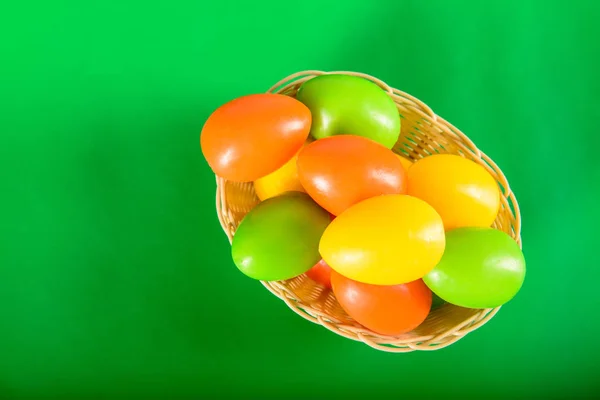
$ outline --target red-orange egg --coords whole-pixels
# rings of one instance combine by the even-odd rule
[[[301,148],[308,136],[311,124],[311,114],[309,109],[296,99],[285,95],[265,93],[240,97],[223,105],[213,112],[204,124],[200,139],[202,151],[206,160],[215,174],[228,180],[240,182],[248,182],[256,180],[273,172],[283,166]]]
[[[306,192],[322,207],[334,215],[339,215],[354,204],[372,197],[387,194],[404,194],[406,190],[406,172],[400,160],[391,150],[372,140],[364,137],[352,135],[337,135],[318,140],[306,146],[300,151],[297,162],[299,179]]]
[[[384,335],[399,335],[411,331],[420,325],[426,318],[430,310],[432,302],[432,292],[421,279],[403,284],[386,286],[361,283],[350,279],[332,270],[331,275],[331,281],[334,294],[342,307],[355,321],[377,333]]]
[[[331,288],[331,268],[327,265],[325,261],[321,259],[319,262],[308,271],[307,270],[306,274],[309,278],[327,288]]]

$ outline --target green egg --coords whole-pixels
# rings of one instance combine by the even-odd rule
[[[526,271],[526,265],[524,256],[519,246],[509,235],[502,231],[487,227],[465,227],[454,229],[446,232],[446,246],[442,258],[433,270],[423,277],[423,281],[435,294],[448,303],[467,308],[481,309],[498,307],[510,301],[520,290],[524,282]]]
[[[392,148],[399,138],[401,121],[398,110],[394,102],[381,87],[366,79],[354,76],[338,74],[331,74],[316,77],[304,83],[300,88],[296,97],[310,109],[312,116],[311,136],[318,139],[340,134],[348,134],[366,137],[379,143],[388,148]]]
[[[318,249],[321,236],[330,222],[330,217],[329,213],[316,204],[307,194],[299,192],[287,192],[279,196],[267,199],[258,205],[247,214],[239,225],[232,242],[232,259],[239,270],[250,278],[267,281],[273,281],[290,279],[306,272],[321,259]]]

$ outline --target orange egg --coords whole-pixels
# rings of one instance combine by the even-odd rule
[[[421,279],[403,284],[385,286],[362,283],[350,279],[332,270],[331,275],[331,282],[334,293],[340,305],[355,321],[377,333],[384,335],[399,335],[411,331],[422,323],[426,318],[430,310],[432,302],[432,293]]]
[[[305,146],[300,152],[298,158],[298,174],[301,184],[309,195],[322,207],[334,215],[340,215],[344,210],[361,201],[372,197],[384,194],[400,194],[406,192],[406,173],[399,159],[391,150],[372,140],[364,137],[351,135],[337,135],[318,140]]]
[[[321,259],[319,262],[308,271],[306,273],[307,276],[314,281],[327,288],[331,288],[331,268],[326,264],[324,260]]]
[[[200,140],[203,154],[215,174],[228,180],[240,182],[254,181],[271,173],[284,165],[302,147],[309,133],[312,119],[310,111],[304,104],[289,96],[265,93],[240,97],[221,106],[210,115],[203,127]]]

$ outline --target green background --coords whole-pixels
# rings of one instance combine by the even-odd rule
[[[3,2],[0,9],[0,397],[115,398],[299,398],[310,395],[322,398],[430,398],[573,398],[599,394],[598,239],[600,172],[597,150],[600,143],[600,3],[591,1],[307,1],[62,1]],[[504,170],[520,202],[523,219],[523,243],[529,271],[522,292],[487,325],[447,349],[429,353],[386,354],[340,337],[297,316],[259,284],[242,276],[234,267],[214,210],[214,179],[199,149],[199,131],[211,110],[239,95],[264,91],[286,75],[304,69],[351,70],[368,73],[414,95],[470,136]]]

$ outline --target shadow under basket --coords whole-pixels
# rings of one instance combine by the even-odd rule
[[[411,332],[397,336],[380,335],[361,326],[346,314],[337,301],[332,291],[316,283],[304,275],[285,281],[261,282],[269,291],[282,300],[295,312],[309,321],[321,325],[335,333],[350,339],[362,342],[376,349],[391,352],[408,352],[416,350],[435,350],[448,346],[486,323],[497,313],[500,307],[489,309],[469,309],[447,304],[433,310],[422,324]],[[302,83],[319,75],[330,74],[343,74],[363,77],[379,85],[396,103],[401,119],[401,133],[398,141],[393,148],[394,152],[414,161],[430,155],[444,153],[456,154],[474,161],[486,168],[496,180],[501,190],[501,206],[493,227],[508,233],[521,247],[520,228],[520,215],[517,202],[502,171],[461,132],[436,114],[426,105],[414,97],[391,87],[371,76],[352,72],[336,72],[304,71],[292,75],[275,84],[268,92],[279,93],[294,97]],[[218,217],[225,232],[231,242],[236,229],[243,217],[260,202],[254,191],[253,183],[236,183],[217,177],[217,188],[216,205]]]

